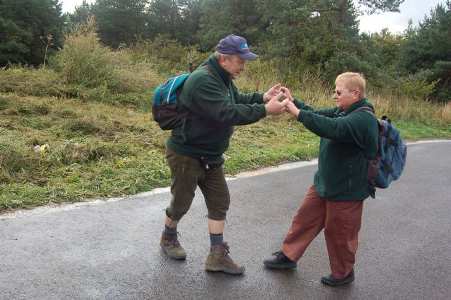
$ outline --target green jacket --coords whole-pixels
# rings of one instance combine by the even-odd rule
[[[314,186],[321,197],[337,201],[352,200],[363,200],[370,195],[370,188],[368,184],[368,158],[374,158],[377,152],[378,126],[376,118],[369,113],[364,111],[352,112],[358,108],[364,106],[374,107],[365,98],[352,105],[347,111],[343,111],[338,108],[315,110],[300,101],[296,101],[296,106],[301,110],[298,119],[309,130],[321,137],[317,171],[314,178]]]
[[[189,110],[189,115],[184,121],[181,127],[175,128],[167,142],[167,146],[177,153],[197,158],[204,157],[210,163],[219,163],[223,161],[222,155],[228,148],[234,125],[243,125],[253,123],[266,116],[266,112],[263,102],[263,95],[258,93],[244,94],[239,93],[230,76],[218,63],[213,55],[192,73],[184,84],[179,98],[181,110]]]

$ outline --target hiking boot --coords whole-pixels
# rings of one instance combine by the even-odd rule
[[[183,260],[186,259],[186,253],[182,246],[180,244],[177,238],[177,236],[173,237],[169,237],[163,234],[161,238],[161,240],[160,244],[163,251],[167,256],[173,259],[179,260]]]
[[[245,269],[243,266],[237,266],[229,255],[230,252],[227,243],[222,243],[224,244],[216,245],[211,247],[210,252],[207,258],[205,266],[206,271],[217,272],[223,272],[227,274],[236,275],[240,275],[244,273]]]
[[[326,285],[333,286],[340,286],[348,284],[354,281],[354,272],[352,269],[351,272],[345,277],[341,279],[337,279],[332,276],[332,274],[329,275],[321,278],[321,282]]]
[[[291,260],[281,251],[278,251],[273,253],[273,257],[264,260],[264,264],[267,268],[274,269],[293,269],[297,267],[297,263]]]

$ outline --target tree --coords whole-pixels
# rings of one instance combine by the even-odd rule
[[[149,0],[98,0],[92,5],[92,10],[95,17],[98,28],[98,32],[102,42],[107,45],[116,48],[122,44],[129,45],[133,44],[136,40],[144,36],[146,31],[146,13],[145,9],[148,4]]]
[[[265,25],[261,22],[262,15],[257,6],[259,1],[253,0],[242,1],[238,0],[212,0],[208,1],[203,1],[201,7],[202,14],[200,22],[200,29],[198,34],[202,50],[209,50],[214,47],[221,38],[229,34],[234,33],[245,37],[254,48],[261,38],[265,33]]]
[[[181,14],[180,1],[172,0],[155,0],[150,4],[149,11],[149,34],[153,37],[159,34],[164,35],[171,39],[176,39],[178,35],[179,30],[183,27],[182,15]]]
[[[448,101],[451,99],[451,11],[451,1],[449,0],[444,4],[439,4],[431,12],[430,16],[426,17],[419,25],[418,28],[410,28],[407,33],[407,38],[406,42],[401,49],[401,57],[400,66],[409,74],[414,75],[429,82],[437,82],[433,95],[437,99]]]
[[[48,53],[54,52],[60,47],[62,47],[62,39],[63,19],[61,15],[61,4],[56,0],[0,0],[0,65],[5,65],[9,63],[19,63],[35,65],[36,66],[44,63]]]
[[[0,18],[0,66],[3,66],[9,63],[28,63],[27,58],[29,59],[30,54],[29,44],[32,38],[31,32],[21,28],[9,17],[2,15]]]
[[[380,88],[395,87],[397,86],[397,79],[403,75],[399,67],[399,62],[401,54],[400,52],[402,45],[405,41],[405,37],[402,35],[393,34],[388,31],[388,29],[383,29],[381,32],[369,34],[361,34],[360,39],[359,56],[361,60],[366,62],[368,68],[365,72],[366,77],[371,80],[371,86]]]
[[[85,0],[83,0],[82,4],[78,6],[76,6],[74,12],[68,16],[69,18],[69,25],[70,29],[74,28],[75,26],[80,24],[84,24],[88,22],[88,18],[93,15],[92,6]]]
[[[186,45],[190,45],[197,42],[196,34],[199,27],[200,13],[200,0],[155,0],[150,3],[148,18],[148,36],[151,38],[161,35],[166,36],[167,38],[176,40]]]
[[[197,34],[200,25],[201,11],[200,4],[200,0],[185,0],[185,5],[181,9],[181,14],[183,21],[183,30],[181,31],[181,35],[177,39],[183,44],[187,45],[191,45],[199,43],[199,40]]]
[[[337,69],[348,68],[349,64],[358,61],[354,59],[343,60],[341,54],[345,52],[348,57],[352,57],[357,50],[358,41],[358,29],[355,10],[351,1],[346,1],[345,11],[338,5],[342,1],[322,0],[299,1],[283,0],[275,2],[268,0],[258,0],[258,6],[262,15],[263,24],[267,24],[264,46],[267,56],[283,58],[286,62],[280,65],[286,70],[294,70],[294,72],[303,72],[307,71],[320,72],[327,79],[331,73],[336,73]],[[340,59],[340,65],[337,64]]]
[[[352,70],[367,73],[371,72],[371,67],[366,60],[362,58],[362,50],[358,27],[357,16],[362,13],[373,13],[381,11],[396,11],[404,0],[372,0],[305,0],[301,1],[287,0],[274,1],[268,0],[256,0],[258,8],[262,16],[262,24],[266,24],[265,32],[263,43],[267,54],[271,57],[283,58],[286,62],[281,64],[282,68],[296,72],[303,72],[307,71],[320,73],[324,79],[333,79],[337,73],[347,70]]]
[[[359,6],[363,7],[364,11],[366,8],[366,12],[372,14],[372,13],[381,12],[385,12],[389,11],[394,12],[399,12],[399,6],[406,0],[358,0],[357,2]]]

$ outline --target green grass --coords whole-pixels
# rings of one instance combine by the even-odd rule
[[[441,124],[433,123],[427,124],[411,121],[399,121],[394,123],[401,132],[403,138],[410,141],[414,141],[424,139],[451,139],[451,124]]]
[[[22,208],[29,208],[52,203],[72,202],[101,197],[107,197],[134,194],[170,184],[170,174],[164,158],[164,143],[169,133],[162,131],[150,119],[150,114],[135,108],[95,102],[89,103],[75,99],[68,99],[37,97],[25,97],[12,94],[0,94],[0,211]],[[284,162],[313,159],[317,155],[319,139],[297,122],[287,116],[269,117],[253,125],[237,127],[229,149],[226,153],[225,169],[228,174],[274,165]],[[398,120],[394,122],[407,140],[415,140],[429,138],[451,138],[451,125],[433,120],[427,124],[417,121]],[[37,151],[36,146],[44,151]]]

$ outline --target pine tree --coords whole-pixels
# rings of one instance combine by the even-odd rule
[[[95,17],[98,28],[98,32],[102,42],[109,46],[116,48],[122,44],[129,45],[133,44],[138,39],[144,36],[146,31],[146,17],[145,8],[149,1],[147,0],[97,0],[92,7],[92,10]]]
[[[62,41],[63,19],[61,13],[61,4],[56,0],[42,0],[38,1],[30,0],[1,0],[0,5],[0,65],[4,66],[9,63],[15,63],[28,64],[36,66],[44,63],[49,54],[55,51],[62,46]]]

